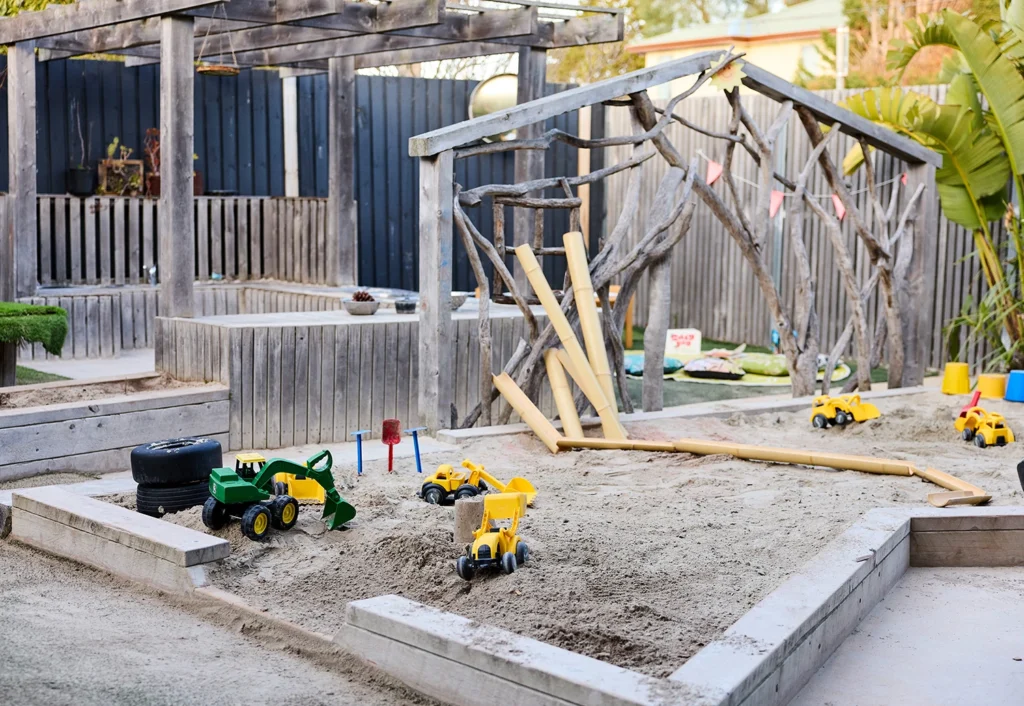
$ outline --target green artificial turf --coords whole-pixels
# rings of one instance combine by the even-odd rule
[[[60,381],[71,379],[64,376],[48,373],[25,367],[17,366],[16,371],[16,385],[27,385]]]
[[[67,333],[67,312],[59,307],[33,305],[7,302],[0,302],[0,342],[17,344],[28,343],[40,343],[47,352],[53,355],[60,355]]]

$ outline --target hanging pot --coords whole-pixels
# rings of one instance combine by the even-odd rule
[[[92,195],[94,191],[94,181],[92,169],[83,167],[72,167],[67,170],[66,175],[66,189],[69,194],[76,196],[83,197]]]
[[[232,77],[239,75],[240,71],[239,67],[227,65],[202,64],[197,67],[197,73],[209,76]]]

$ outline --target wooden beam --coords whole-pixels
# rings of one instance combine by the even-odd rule
[[[360,55],[355,57],[355,68],[360,69],[454,59],[459,58],[512,53],[516,47],[490,42],[459,42],[461,43],[421,47]]]
[[[790,100],[809,109],[822,124],[840,123],[840,131],[857,139],[862,137],[871,145],[911,164],[925,163],[938,167],[942,164],[941,155],[845,109],[815,94],[745,61],[743,65],[743,84],[755,91],[779,101]]]
[[[420,294],[418,381],[419,423],[433,431],[451,426],[453,347],[450,302],[451,297],[453,250],[452,244],[453,210],[453,154],[451,150],[420,159],[420,195],[419,208],[420,258],[419,290]]]
[[[935,167],[928,163],[909,166],[907,182],[904,193],[908,198],[914,194],[920,184],[924,184],[926,190],[917,201],[916,213],[911,224],[912,231],[903,238],[910,238],[899,245],[900,249],[908,242],[913,249],[904,290],[899,292],[903,323],[904,360],[903,387],[922,385],[926,365],[927,367],[931,325],[934,315],[933,308],[936,273],[936,245],[938,214],[938,200],[935,196]]]
[[[622,41],[624,36],[624,19],[622,15],[601,15],[595,16],[572,17],[562,22],[540,21],[537,36],[531,38],[529,45],[538,48],[552,49]],[[504,43],[522,43],[513,39],[498,39]]]
[[[307,27],[326,29],[345,30],[366,33],[390,31],[406,28],[433,25],[442,21],[445,15],[444,8],[444,0],[399,0],[389,3],[372,4],[361,2],[343,3],[332,13],[319,13],[316,17],[311,16],[308,7],[299,7],[291,9],[282,9],[278,14],[278,22],[286,22]],[[322,0],[314,0],[313,5],[317,7]]]
[[[613,99],[679,78],[706,70],[723,52],[709,51],[666,62],[596,83],[572,89],[544,97],[525,105],[520,105],[482,117],[448,126],[410,138],[408,153],[412,156],[429,156],[473,142],[488,136],[519,128],[590,105]]]
[[[159,315],[167,317],[191,317],[193,313],[194,255],[194,197],[193,193],[194,115],[194,69],[192,55],[194,36],[194,20],[189,17],[163,17],[162,23],[160,91],[161,193],[159,204],[159,232],[158,275],[160,282]]]
[[[5,277],[13,277],[12,284],[2,288],[13,291],[13,298],[30,297],[35,296],[37,284],[37,183],[36,124],[36,62],[34,41],[20,42],[8,48],[7,67],[9,158],[8,229],[13,252],[13,272],[5,268]]]
[[[107,28],[111,25],[192,10],[202,7],[224,4],[219,0],[90,0],[66,5],[51,5],[42,10],[31,12],[22,12],[16,16],[5,18],[0,22],[0,43],[4,45],[85,30]]]
[[[332,286],[357,285],[357,244],[358,240],[357,217],[354,198],[354,182],[356,141],[355,136],[355,70],[353,56],[330,58],[328,77],[329,85],[328,168],[327,281]]]
[[[523,105],[543,97],[546,78],[546,50],[529,47],[521,47],[518,56],[518,72],[517,105]],[[514,158],[514,177],[516,182],[520,183],[542,179],[544,175],[545,150],[516,150]],[[533,239],[535,218],[535,209],[515,208],[513,212],[513,238],[514,246],[531,243]],[[543,121],[525,125],[517,129],[517,139],[529,139],[539,137],[543,131],[545,126]],[[516,284],[520,291],[529,293],[530,289],[524,269],[520,267],[515,269]],[[526,196],[541,196],[540,192],[531,192]]]
[[[40,40],[37,45],[51,49],[67,51],[77,55],[95,53],[113,52],[151,45],[151,51],[145,55],[158,58],[161,33],[159,16],[120,24],[104,28],[102,32],[89,30],[57,35]],[[197,38],[197,47],[206,37],[212,43],[215,38],[222,37],[229,32],[235,32],[262,26],[251,23],[218,19],[201,18],[196,20],[195,31]]]

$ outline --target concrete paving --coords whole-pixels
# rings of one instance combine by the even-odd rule
[[[842,644],[789,706],[891,706],[895,704],[918,704],[930,706],[962,706],[973,703],[988,706],[1019,706],[1024,700],[1024,576],[1024,568],[912,568]]]
[[[20,365],[36,370],[73,379],[85,379],[111,377],[155,371],[155,351],[151,349],[123,350],[118,358],[72,359],[44,359],[19,361]]]
[[[374,683],[359,674],[330,670],[288,652],[285,648],[248,637],[246,625],[224,626],[207,622],[185,608],[136,587],[72,563],[49,558],[8,542],[0,542],[0,666],[0,704],[103,706],[108,704],[216,706],[234,704],[365,706],[421,704],[425,701],[404,691]]]

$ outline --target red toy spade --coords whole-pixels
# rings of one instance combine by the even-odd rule
[[[396,419],[386,419],[383,421],[382,436],[382,443],[387,444],[389,448],[388,457],[388,471],[390,474],[393,470],[393,447],[401,442],[401,427],[400,420]]]

